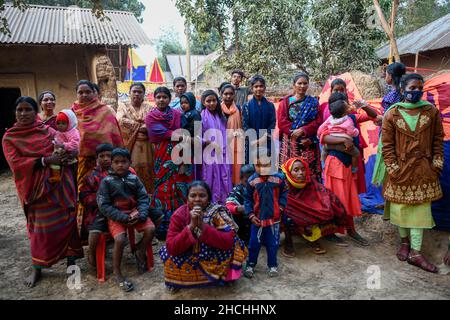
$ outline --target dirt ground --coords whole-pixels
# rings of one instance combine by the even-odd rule
[[[26,235],[24,215],[19,204],[11,174],[3,171],[0,176],[0,299],[188,299],[221,299],[228,300],[241,299],[396,299],[450,299],[450,269],[442,264],[442,258],[447,249],[448,233],[434,231],[426,232],[423,251],[440,269],[440,274],[431,274],[397,260],[395,256],[399,239],[396,230],[379,216],[373,215],[364,215],[357,223],[357,227],[371,242],[370,247],[360,247],[349,241],[349,247],[337,247],[331,243],[322,240],[323,247],[329,252],[324,255],[315,255],[303,240],[296,239],[296,257],[291,259],[279,255],[280,276],[276,278],[269,278],[266,272],[265,262],[266,257],[263,249],[254,279],[242,278],[232,287],[183,290],[174,295],[167,293],[164,286],[162,264],[157,254],[161,244],[154,248],[155,258],[155,271],[138,276],[132,256],[128,253],[124,256],[124,273],[135,283],[136,289],[131,293],[125,293],[119,290],[112,277],[111,262],[111,248],[109,247],[107,258],[107,282],[98,285],[96,278],[88,273],[86,258],[76,262],[81,270],[81,289],[69,289],[67,285],[67,275],[64,261],[45,271],[43,280],[34,288],[26,288],[22,282],[24,278],[30,271],[29,243]],[[372,273],[368,273],[369,266],[378,266],[380,273],[380,289],[368,289],[367,282]]]

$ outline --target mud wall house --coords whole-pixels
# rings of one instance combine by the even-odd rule
[[[450,14],[448,14],[402,37],[397,39],[397,43],[402,62],[407,66],[409,71],[416,71],[422,74],[427,75],[441,70],[450,69]],[[388,60],[390,51],[389,43],[377,50],[378,57],[386,64]]]
[[[74,7],[31,6],[23,12],[9,4],[0,15],[8,20],[10,35],[0,33],[0,139],[8,128],[16,122],[13,106],[15,100],[23,94],[36,98],[42,90],[52,90],[57,96],[56,110],[69,108],[76,98],[75,85],[80,79],[87,79],[98,83],[102,92],[102,100],[115,108],[117,103],[117,91],[116,80],[123,80],[126,73],[128,47],[136,45],[152,44],[132,13],[119,11],[105,11],[106,18],[102,21],[96,18],[89,9]],[[5,166],[3,153],[0,153],[0,168]]]

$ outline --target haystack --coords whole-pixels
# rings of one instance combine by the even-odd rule
[[[364,100],[371,100],[377,98],[383,97],[383,91],[380,85],[379,79],[377,77],[364,73],[360,71],[351,71],[350,73],[353,79],[355,84]]]

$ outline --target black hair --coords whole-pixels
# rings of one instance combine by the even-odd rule
[[[227,82],[223,82],[219,87],[219,91],[221,95],[222,95],[225,90],[226,89],[231,88],[235,93],[235,88],[231,83]]]
[[[166,94],[169,98],[170,101],[172,97],[170,90],[166,87],[159,87],[155,89],[154,94],[155,99],[158,93],[162,93]]]
[[[293,80],[293,84],[294,84],[301,78],[305,78],[309,84],[310,79],[308,74],[304,72],[299,72],[295,74]]]
[[[181,98],[183,98],[187,99],[188,102],[190,107],[190,110],[194,110],[196,106],[196,100],[195,95],[191,92],[186,92],[180,96],[180,105],[181,103]]]
[[[401,79],[406,73],[406,68],[404,64],[399,62],[395,62],[393,63],[388,65],[385,72],[389,73],[392,77],[393,84],[397,91],[400,87]]]
[[[100,94],[101,93],[100,88],[98,85],[99,84],[93,83],[91,84],[93,85],[95,92],[96,90],[97,94]]]
[[[14,104],[15,109],[20,103],[26,103],[30,105],[36,113],[36,114],[39,113],[39,108],[37,103],[32,97],[26,96],[20,96],[15,102],[15,106]]]
[[[335,92],[331,94],[328,100],[328,104],[330,105],[335,102],[341,100],[348,102],[348,96],[344,93],[339,92]]]
[[[207,90],[202,93],[201,100],[202,108],[205,109],[207,108],[204,105],[205,101],[207,97],[212,95],[216,97],[217,101],[217,105],[216,110],[219,116],[222,117],[224,116],[220,105],[221,104],[220,99],[218,95],[215,91],[210,89],[211,90]]]
[[[261,82],[264,86],[264,87],[266,86],[266,82],[263,76],[259,75],[257,75],[253,76],[250,80],[250,84],[252,88],[257,82]]]
[[[233,71],[232,69],[231,76],[233,76],[234,74],[238,74],[242,77],[240,78],[244,78],[245,77],[244,72],[238,69],[234,69]]]
[[[329,105],[329,110],[334,119],[341,118],[346,115],[345,114],[347,109],[347,105],[345,100],[337,100],[330,104]]]
[[[401,79],[401,80],[400,84],[402,89],[405,90],[409,82],[413,80],[418,80],[424,82],[424,78],[419,74],[415,73],[411,73],[411,74],[404,75]]]
[[[55,95],[52,91],[48,90],[41,92],[38,97],[38,101],[40,105],[45,95],[49,94],[50,95],[56,100],[56,96]]]
[[[188,185],[188,195],[190,191],[190,190],[195,187],[202,187],[207,191],[208,197],[208,201],[211,201],[212,199],[212,193],[210,187],[205,181],[201,180],[195,180]]]
[[[120,148],[115,148],[112,150],[111,159],[112,161],[115,157],[119,156],[126,157],[130,162],[131,160],[131,155],[128,149],[122,148],[118,147]]]
[[[242,179],[244,175],[251,175],[255,173],[255,169],[253,165],[252,164],[248,164],[243,166],[242,166],[240,170],[240,178]]]
[[[76,91],[78,91],[78,89],[81,85],[85,85],[89,86],[89,87],[93,92],[95,89],[95,88],[92,82],[91,82],[87,80],[81,80],[77,83],[76,87]]]
[[[108,151],[112,152],[114,149],[114,148],[111,144],[107,143],[103,143],[105,144],[101,144],[96,147],[96,155],[97,157],[100,153]]]
[[[131,92],[132,88],[138,86],[136,87],[140,87],[143,91],[145,95],[146,90],[145,86],[143,86],[145,85],[139,82],[135,82],[131,84],[129,91]]]
[[[181,77],[175,77],[173,81],[173,85],[175,88],[176,83],[180,81],[184,83],[186,86],[187,84],[187,82],[185,78],[180,76]]]
[[[346,82],[342,79],[341,78],[337,78],[335,79],[331,82],[331,89],[332,91],[334,87],[338,85],[340,85],[344,86],[345,89],[347,86]]]

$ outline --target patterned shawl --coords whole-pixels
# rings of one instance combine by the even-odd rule
[[[119,125],[115,116],[111,108],[95,99],[85,105],[75,101],[72,107],[72,111],[74,111],[78,119],[78,128],[80,132],[81,141],[80,148],[80,156],[85,157],[91,157],[96,155],[96,147],[100,144],[105,143],[109,143],[116,147],[123,147],[123,141]]]
[[[12,171],[20,200],[22,205],[26,205],[41,197],[46,192],[47,188],[44,188],[45,176],[50,170],[34,170],[36,163],[40,158],[51,155],[53,151],[53,146],[52,141],[56,132],[39,120],[36,120],[31,126],[21,126],[16,123],[12,128],[8,129],[3,138],[2,144],[4,153],[7,161]]]
[[[150,111],[145,120],[148,132],[150,142],[154,143],[158,143],[166,140],[170,140],[171,135],[175,130],[180,128],[181,122],[181,114],[179,110],[175,110],[169,107],[168,106],[164,112],[155,107],[154,109]]]
[[[292,123],[291,130],[297,129],[311,122],[317,118],[318,112],[318,108],[319,104],[317,98],[307,95],[303,100],[299,100],[289,103],[288,110],[290,119],[291,117]]]
[[[139,129],[143,127],[145,128],[145,120],[148,113],[152,110],[152,106],[147,102],[144,101],[138,110],[132,106],[131,102],[119,103],[117,111],[116,117],[120,126],[125,147],[131,152],[132,151],[137,138]]]

